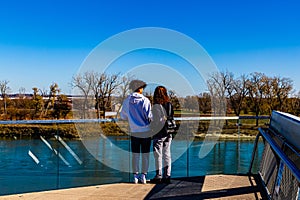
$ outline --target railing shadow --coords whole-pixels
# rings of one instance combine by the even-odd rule
[[[205,183],[206,176],[187,177],[181,178],[176,178],[172,179],[172,184],[157,184],[145,198],[147,200],[162,199],[166,200],[167,199],[184,199],[200,199],[223,198],[240,198],[239,195],[243,195],[252,194],[253,198],[258,199],[267,199],[267,195],[264,191],[264,189],[259,180],[257,175],[248,176],[249,186],[233,187],[231,188],[202,191],[203,187]],[[216,178],[216,184],[218,185],[222,184]],[[246,174],[241,176],[247,176]]]

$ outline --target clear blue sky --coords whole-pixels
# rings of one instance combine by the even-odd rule
[[[57,82],[63,93],[70,93],[71,89],[69,85],[72,77],[79,69],[81,64],[88,55],[100,42],[120,32],[139,27],[161,27],[176,30],[192,38],[204,47],[221,71],[228,70],[238,76],[243,73],[262,72],[269,76],[278,75],[291,78],[294,82],[294,89],[300,91],[300,2],[296,0],[292,1],[288,0],[259,1],[255,0],[248,1],[234,0],[188,0],[184,1],[160,0],[143,1],[139,0],[76,1],[66,0],[29,0],[25,1],[19,0],[1,0],[0,5],[0,80],[8,80],[12,92],[18,92],[20,87],[24,87],[27,93],[32,93],[31,87],[36,87],[49,90],[50,83]]]

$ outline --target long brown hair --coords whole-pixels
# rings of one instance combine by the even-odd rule
[[[167,93],[167,89],[163,86],[157,86],[155,89],[153,99],[153,103],[156,104],[165,104],[165,103],[169,102],[169,98]]]

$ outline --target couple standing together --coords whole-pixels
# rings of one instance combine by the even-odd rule
[[[153,98],[153,102],[154,106],[152,107],[149,99],[142,94],[145,87],[146,87],[146,83],[140,80],[134,80],[130,82],[129,88],[132,92],[123,103],[122,110],[120,114],[121,119],[128,120],[131,136],[130,135],[131,141],[132,161],[133,177],[134,183],[138,183],[140,181],[145,184],[146,182],[146,177],[149,166],[149,155],[151,143],[153,139],[153,152],[155,160],[156,174],[154,178],[149,181],[153,183],[170,183],[171,171],[171,153],[170,148],[172,139],[172,135],[168,133],[167,127],[165,123],[159,130],[156,130],[154,134],[150,127],[151,122],[155,121],[157,117],[153,109],[154,107],[158,105],[164,109],[168,117],[173,117],[173,107],[169,99],[166,88],[162,86],[156,87]],[[141,170],[139,169],[140,154],[142,154],[142,165]]]

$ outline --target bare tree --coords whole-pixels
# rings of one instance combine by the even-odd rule
[[[101,88],[101,86],[106,80],[104,79],[106,79],[105,75],[97,73],[98,72],[91,72],[89,73],[91,85],[91,91],[92,91],[95,98],[95,106],[97,114],[97,117],[99,120],[100,116],[100,107],[99,102],[100,96],[100,92],[99,88]]]
[[[254,113],[255,111],[256,119],[256,126],[258,126],[258,117],[260,113],[262,104],[262,101],[264,96],[265,86],[265,82],[264,80],[266,76],[262,73],[256,72],[250,74],[250,79],[248,79],[246,86],[248,91],[249,97],[251,101],[251,108],[252,106]]]
[[[247,76],[245,75],[241,75],[240,77],[236,79],[232,79],[230,82],[231,86],[229,87],[228,88],[228,93],[230,101],[231,108],[233,109],[236,116],[239,116],[242,109],[243,104],[248,91],[246,86],[247,84]]]
[[[114,103],[117,104],[122,105],[122,104],[125,99],[129,94],[130,91],[129,86],[130,82],[132,81],[134,77],[130,75],[124,76],[120,78],[119,87],[116,88],[116,93],[118,97],[116,102]],[[119,114],[121,107],[120,105],[117,110],[117,115]]]
[[[274,76],[276,77],[266,77],[262,80],[265,84],[265,88],[264,92],[266,101],[267,101],[267,105],[269,109],[269,113],[271,113],[273,109],[274,110],[288,111],[287,100],[293,88],[292,81],[291,79],[282,77]]]
[[[19,88],[18,99],[15,99],[16,116],[16,119],[26,119],[26,117],[29,113],[30,115],[30,106],[29,104],[30,100],[28,99],[26,99],[25,92],[26,91],[24,87],[21,87]]]
[[[9,81],[5,80],[4,81],[0,81],[0,88],[1,96],[3,100],[4,104],[4,114],[6,118],[7,115],[7,93],[9,92],[10,88],[8,85]]]
[[[233,74],[228,72],[219,72],[211,75],[207,82],[208,89],[210,93],[211,98],[212,114],[214,116],[226,116],[227,110],[227,95],[228,89],[231,85],[231,81],[233,76]],[[221,120],[213,120],[213,130],[221,131],[220,130],[224,124],[224,120],[220,119]],[[227,119],[226,122],[227,124]]]
[[[35,87],[31,89],[33,89],[33,95],[32,102],[33,106],[34,110],[33,108],[33,113],[31,115],[31,119],[34,119],[37,115],[39,111],[40,113],[39,117],[40,116],[41,116],[43,111],[44,105],[43,97],[37,92],[39,92],[38,88]]]
[[[229,87],[231,87],[232,77],[233,79],[233,74],[228,72],[225,72],[215,73],[211,75],[207,82],[208,89],[210,93],[212,102],[212,113],[217,116],[218,115],[225,116],[226,114],[226,101],[228,94]]]
[[[118,77],[119,79],[119,74],[109,75],[92,71],[86,71],[83,75],[79,75],[73,78],[72,83],[72,87],[77,88],[83,93],[84,97],[84,102],[81,108],[83,111],[83,118],[86,118],[86,110],[90,108],[89,100],[93,99],[95,103],[94,106],[97,112],[97,117],[105,116],[106,109],[110,106],[111,98],[114,91],[115,91],[119,84]],[[73,107],[75,108],[79,105],[75,105],[73,100]]]
[[[62,118],[66,118],[67,114],[70,112],[71,108],[71,107],[68,102],[68,99],[66,95],[61,94],[57,96],[57,99],[54,104],[53,108],[53,112],[52,114],[54,118],[58,119]]]
[[[48,95],[48,99],[46,103],[46,107],[43,115],[44,117],[47,116],[48,112],[49,109],[54,107],[54,104],[57,96],[60,92],[60,90],[57,83],[54,83],[50,85],[50,91]]]
[[[280,77],[274,77],[274,84],[273,88],[276,95],[277,101],[278,99],[279,109],[282,111],[287,111],[287,100],[291,91],[292,91],[293,87],[293,82],[290,78]]]
[[[199,104],[199,108],[201,112],[202,111],[205,114],[209,113],[211,110],[211,97],[209,93],[205,92],[204,93],[200,93],[199,96],[199,101],[198,99]]]
[[[300,91],[297,93],[293,94],[289,100],[289,112],[294,115],[299,116],[300,114]]]
[[[264,97],[266,101],[266,106],[268,109],[268,113],[271,114],[272,110],[275,110],[278,106],[278,102],[276,98],[275,90],[274,89],[274,85],[276,85],[274,81],[276,80],[265,76],[262,81],[263,81],[265,85],[264,90]]]
[[[197,109],[199,105],[198,101],[198,97],[196,96],[186,96],[185,99],[184,103],[184,107],[189,110],[193,110],[192,111]]]
[[[20,87],[19,90],[19,96],[18,94],[19,98],[20,99],[21,99],[25,97],[25,95],[26,89],[24,87]]]
[[[105,117],[106,108],[111,107],[111,97],[113,93],[114,92],[115,92],[120,84],[119,79],[119,74],[115,74],[111,75],[101,74],[100,76],[101,81],[99,85],[98,83],[99,98],[97,102],[100,107],[101,112],[102,110],[102,116]]]
[[[181,106],[180,105],[179,99],[178,98],[175,92],[176,91],[170,90],[168,92],[170,99],[170,100],[172,104],[175,109],[180,109]]]
[[[82,100],[73,98],[73,107],[74,109],[78,109],[83,112],[79,112],[80,116],[80,117],[85,119],[87,117],[86,114],[88,113],[86,113],[89,108],[89,96],[91,95],[93,79],[91,78],[93,73],[91,72],[85,72],[84,74],[80,74],[76,76],[73,76],[72,79],[71,84],[72,88],[77,88],[81,94],[83,94],[84,99],[82,104],[81,101]]]
[[[46,97],[49,93],[50,92],[46,89],[45,88],[41,89],[38,89],[39,94],[43,97]]]

